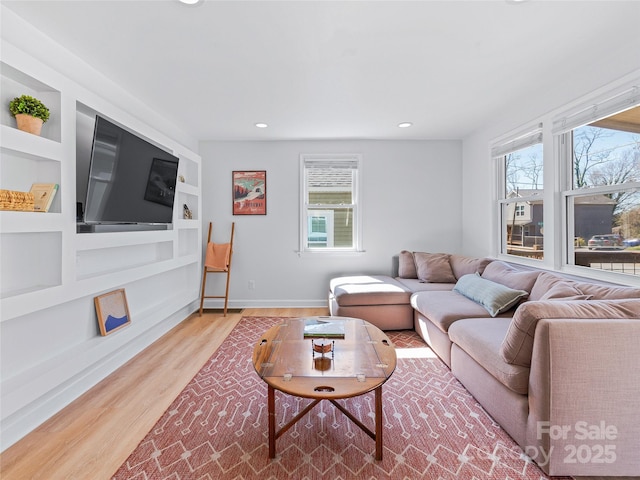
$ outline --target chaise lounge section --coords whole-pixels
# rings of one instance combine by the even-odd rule
[[[631,476],[640,474],[640,383],[636,370],[640,364],[640,289],[571,278],[552,272],[518,266],[495,260],[454,255],[402,251],[398,260],[398,274],[395,278],[383,275],[342,277],[333,279],[330,284],[330,310],[332,315],[359,316],[384,329],[414,328],[483,407],[547,474],[581,476]]]

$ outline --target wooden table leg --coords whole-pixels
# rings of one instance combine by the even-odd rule
[[[268,384],[268,430],[269,452],[269,458],[275,458],[276,452],[275,444],[276,440],[275,425],[276,420],[275,417],[275,397],[274,388]]]
[[[383,452],[383,443],[382,439],[383,431],[382,404],[382,385],[381,385],[375,389],[375,439],[376,447],[375,460],[382,460]]]

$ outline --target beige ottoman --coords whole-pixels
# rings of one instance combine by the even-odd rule
[[[413,309],[410,304],[411,290],[391,277],[383,275],[360,275],[333,278],[330,282],[329,301],[329,307],[331,315],[359,318],[368,321],[382,330],[396,330],[413,329],[414,325],[413,316]]]

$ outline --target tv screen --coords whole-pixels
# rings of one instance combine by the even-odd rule
[[[172,222],[176,182],[178,167],[178,158],[134,134],[96,115],[89,171],[89,177],[84,214],[84,222],[88,224],[168,224]]]

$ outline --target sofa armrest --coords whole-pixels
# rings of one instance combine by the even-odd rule
[[[640,377],[637,372],[640,365],[640,321],[636,319],[544,319],[536,327],[529,385],[529,414],[525,452],[551,475],[640,475]]]

